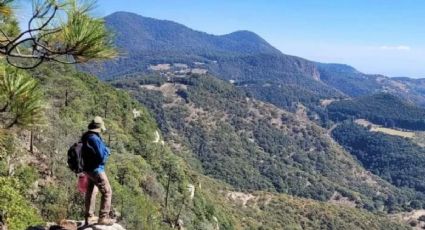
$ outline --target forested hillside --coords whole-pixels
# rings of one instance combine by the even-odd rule
[[[10,230],[20,229],[46,221],[58,221],[65,218],[82,219],[83,196],[76,191],[76,178],[66,165],[66,151],[71,144],[77,141],[87,126],[87,122],[96,114],[104,117],[109,131],[104,135],[104,139],[111,148],[112,154],[107,170],[114,193],[113,198],[113,206],[115,211],[120,214],[120,222],[129,229],[166,229],[180,218],[185,220],[186,226],[195,229],[205,226],[218,224],[228,230],[234,223],[232,218],[222,212],[220,207],[216,207],[213,201],[199,194],[189,201],[187,186],[191,183],[195,184],[197,176],[191,173],[181,159],[173,154],[167,146],[160,143],[154,143],[157,125],[148,112],[126,93],[116,90],[93,77],[62,66],[48,65],[33,71],[31,75],[37,78],[45,96],[46,110],[44,126],[31,128],[31,136],[27,129],[14,129],[5,131],[2,136],[7,141],[1,144],[8,151],[4,152],[7,161],[1,161],[1,179],[10,187],[2,187],[0,194],[0,208],[13,219],[8,220]],[[35,208],[32,212],[33,218],[29,218],[27,213],[22,211],[28,204],[22,200],[26,200]],[[213,222],[212,215],[219,219],[220,223]],[[11,197],[15,203],[4,202]],[[164,206],[164,201],[168,199],[168,205]]]
[[[425,120],[424,121],[425,110],[413,104],[408,103],[394,95],[386,93],[380,93],[369,96],[363,96],[347,100],[336,101],[327,106],[328,117],[336,123],[336,128],[332,130],[332,135],[338,143],[345,147],[345,149],[355,156],[358,161],[367,169],[396,186],[402,188],[409,188],[422,193],[424,192],[422,165],[425,158],[425,150],[421,142],[414,137],[421,134],[416,134],[409,130],[419,131],[424,130]],[[396,134],[400,129],[404,129],[413,135],[412,137]],[[385,132],[372,128],[376,124],[390,128]],[[419,201],[415,201],[411,203],[415,209],[421,209],[423,202]],[[363,119],[370,124],[361,126],[361,122],[354,119]]]
[[[322,64],[283,54],[252,31],[239,31],[224,35],[213,35],[193,30],[174,22],[143,17],[132,13],[116,12],[103,20],[90,15],[93,5],[71,0],[62,5],[54,1],[34,1],[33,16],[22,32],[10,1],[0,1],[0,157],[0,230],[44,229],[47,222],[59,223],[67,219],[83,219],[83,195],[77,191],[77,176],[67,168],[67,151],[87,129],[88,122],[95,116],[102,116],[108,129],[101,136],[112,152],[106,170],[113,192],[111,216],[128,230],[157,229],[217,230],[222,229],[365,229],[410,229],[406,224],[388,215],[425,208],[425,185],[423,181],[425,150],[419,138],[411,139],[388,135],[355,125],[354,119],[364,119],[386,127],[425,131],[425,110],[417,106],[425,104],[423,81],[402,78],[392,79],[378,75],[364,75],[348,65]],[[425,218],[418,216],[411,225],[425,225]]]
[[[335,121],[342,121],[348,119],[357,118],[366,119],[374,123],[387,127],[393,128],[395,127],[412,130],[425,130],[425,109],[418,107],[413,104],[407,103],[396,96],[386,93],[380,93],[369,96],[365,96],[347,100],[342,100],[331,103],[327,108],[329,112],[329,118]]]
[[[358,71],[354,68],[350,66],[341,64],[327,64],[317,63],[318,69],[320,73],[321,80],[345,93],[346,94],[354,97],[358,96],[362,96],[375,93],[382,90],[382,86],[379,81],[376,80],[377,76],[364,74]]]
[[[425,106],[425,96],[424,91],[425,87],[423,79],[401,78],[392,78],[377,74],[365,74],[348,65],[338,64],[329,64],[317,63],[318,71],[320,74],[320,79],[328,85],[337,89],[347,95],[354,97],[371,95],[382,92],[394,94],[410,102],[423,107]]]
[[[96,65],[85,65],[80,68],[95,74],[105,80],[118,79],[126,75],[154,72],[152,66],[162,66],[166,69],[161,69],[160,72],[174,74],[173,68],[169,69],[167,65],[172,66],[188,66],[182,69],[202,69],[221,79],[232,81],[240,85],[246,85],[256,90],[251,91],[252,95],[262,99],[269,98],[261,92],[263,85],[269,84],[287,86],[297,91],[296,98],[287,98],[288,103],[292,104],[307,97],[314,97],[316,101],[325,98],[343,97],[342,93],[320,81],[320,75],[314,63],[301,58],[283,54],[253,32],[240,31],[225,35],[217,36],[195,31],[177,23],[149,18],[126,12],[119,12],[105,17],[107,26],[116,34],[115,41],[116,45],[125,55],[115,60],[104,62],[101,69]],[[278,97],[282,93],[281,89],[267,89]],[[276,102],[277,107],[285,104]]]
[[[20,229],[46,221],[57,221],[64,218],[80,218],[83,204],[82,195],[77,192],[75,187],[76,179],[66,165],[66,151],[69,145],[77,140],[86,127],[87,121],[94,115],[104,115],[109,132],[103,137],[112,150],[112,156],[107,168],[114,194],[113,199],[114,210],[120,214],[119,222],[129,229],[166,229],[178,219],[183,220],[187,229],[210,229],[217,225],[222,229],[261,228],[287,227],[305,229],[315,229],[316,221],[338,228],[352,226],[354,220],[361,224],[356,229],[382,229],[389,226],[393,229],[405,229],[400,225],[387,219],[353,209],[280,195],[269,194],[265,203],[259,200],[262,195],[255,194],[256,202],[263,207],[261,212],[249,202],[245,208],[240,208],[240,201],[232,196],[232,187],[205,177],[183,161],[181,154],[175,155],[167,146],[156,140],[156,125],[149,112],[130,97],[127,93],[116,90],[88,75],[79,73],[63,66],[49,65],[32,71],[31,75],[37,79],[44,93],[44,100],[47,107],[44,126],[31,128],[32,135],[25,129],[13,129],[2,132],[2,145],[7,161],[3,161],[0,167],[2,186],[0,190],[0,199],[12,199],[13,203],[1,203],[0,208],[13,217],[7,221],[11,230]],[[195,192],[192,199],[188,188],[190,184],[195,185]],[[286,207],[288,211],[278,212],[274,207]],[[262,216],[275,217],[267,221],[261,222]],[[320,214],[330,212],[336,213],[330,217]],[[353,219],[340,218],[338,212]],[[167,198],[169,205],[164,205]],[[26,209],[29,205],[34,209]]]
[[[424,194],[425,190],[424,177],[425,149],[406,138],[388,135],[381,133],[368,131],[366,128],[347,122],[337,127],[332,133],[336,140],[355,156],[362,164],[367,169],[398,187],[409,187]],[[416,200],[411,203],[415,209],[422,209],[423,205],[423,201]]]
[[[407,226],[402,226],[393,221],[389,221],[383,214],[373,215],[361,210],[339,204],[338,205],[306,199],[298,198],[286,195],[258,191],[253,193],[231,192],[227,193],[224,197],[217,197],[217,199],[226,203],[226,207],[236,215],[236,218],[240,224],[236,229],[282,229],[286,230],[299,229],[313,230],[316,229],[375,229],[411,229]],[[222,188],[218,183],[213,183],[209,186],[214,194],[222,194]],[[341,197],[341,200],[345,199]]]
[[[193,30],[175,22],[144,17],[136,14],[124,12],[118,12],[105,17],[106,24],[115,34],[115,43],[123,55],[119,58],[99,65],[85,65],[80,68],[95,74],[104,79],[117,79],[129,74],[146,73],[152,72],[151,65],[166,64],[183,64],[191,68],[198,68],[206,70],[213,75],[222,79],[230,80],[240,85],[246,85],[252,89],[252,95],[258,98],[286,108],[288,103],[292,104],[313,97],[313,101],[324,99],[340,98],[346,96],[363,96],[381,92],[388,92],[421,106],[425,105],[424,85],[421,80],[416,80],[408,78],[391,78],[381,75],[364,74],[350,66],[338,64],[329,64],[313,62],[302,58],[283,54],[253,32],[245,31],[238,31],[230,34],[217,36]],[[276,86],[280,86],[299,92],[288,97]],[[269,83],[277,88],[262,88]],[[319,105],[311,102],[307,107],[312,108]],[[285,97],[283,104],[275,99]],[[171,70],[161,70],[166,73]]]
[[[132,78],[115,82],[114,85],[131,91],[138,100],[152,110],[167,140],[172,141],[174,149],[178,152],[200,172],[225,181],[246,191],[257,190],[267,190],[326,201],[336,193],[342,194],[356,206],[372,210],[387,209],[386,205],[389,198],[394,196],[404,197],[398,207],[403,208],[409,207],[407,200],[418,199],[413,191],[405,190],[398,190],[357,166],[356,161],[327,136],[326,131],[309,121],[304,107],[300,106],[295,115],[251,98],[231,84],[208,76],[195,76],[184,78],[173,78],[169,80],[155,76],[150,77]],[[376,195],[379,189],[381,195]]]

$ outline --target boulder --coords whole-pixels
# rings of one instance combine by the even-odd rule
[[[49,223],[48,222],[47,227],[31,227],[26,230],[126,230],[124,227],[117,223],[114,224],[110,226],[93,224],[94,225],[87,225],[85,226],[83,225],[84,221],[64,220],[62,220],[59,224]]]
[[[115,223],[115,224],[111,226],[97,225],[90,225],[85,227],[81,227],[77,229],[80,230],[126,230],[120,225]]]

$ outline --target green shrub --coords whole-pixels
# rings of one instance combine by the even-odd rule
[[[13,179],[4,177],[0,177],[0,211],[6,214],[6,223],[10,230],[21,230],[26,228],[31,225],[36,225],[42,223],[41,219],[36,210],[31,204],[27,202],[25,198],[20,192],[24,189],[16,179]]]

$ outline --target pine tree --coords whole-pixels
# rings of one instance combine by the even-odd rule
[[[25,72],[12,67],[3,66],[0,66],[0,123],[3,128],[11,128],[17,125],[23,127],[29,127],[37,125],[41,123],[43,118],[43,95],[38,86],[38,81],[31,77]]]
[[[93,17],[90,13],[94,5],[94,1],[65,0],[61,1],[57,0],[49,0],[33,1],[33,12],[27,24],[27,28],[22,28],[23,30],[19,31],[18,24],[13,11],[10,5],[15,1],[11,0],[0,0],[0,55],[4,56],[6,60],[9,64],[19,68],[29,69],[34,68],[46,61],[51,61],[68,64],[82,63],[86,61],[108,59],[114,57],[118,54],[113,46],[111,34],[106,28],[102,19]]]

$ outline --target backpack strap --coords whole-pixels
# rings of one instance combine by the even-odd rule
[[[86,132],[82,137],[81,140],[83,144],[84,145],[85,145],[89,148],[94,152],[95,152],[94,148],[91,146],[90,145],[88,142],[88,138],[94,135],[99,136],[97,133],[91,132],[90,131]]]
[[[83,143],[86,142],[89,137],[95,135],[99,137],[100,137],[99,134],[98,134],[94,132],[88,131],[82,135],[81,140]]]

